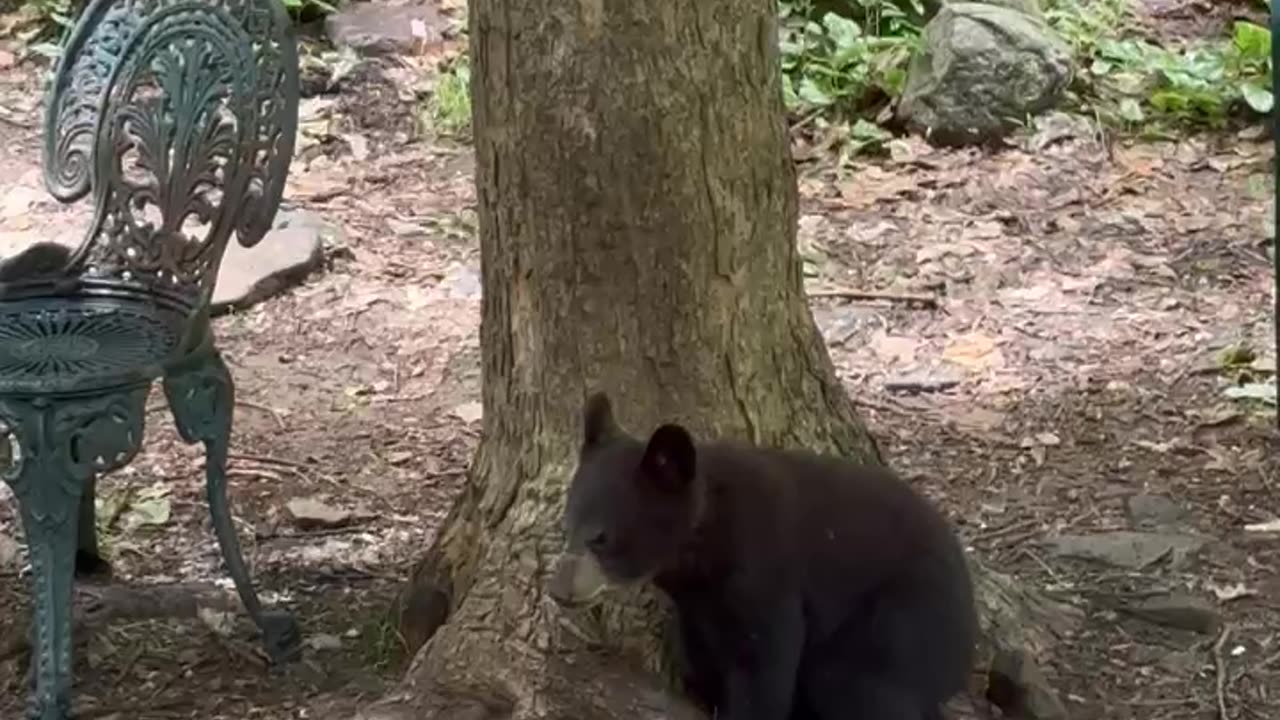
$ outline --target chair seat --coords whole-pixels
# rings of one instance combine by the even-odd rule
[[[0,301],[0,395],[17,395],[85,392],[131,384],[158,377],[165,363],[173,359],[189,316],[183,310],[132,298],[78,297]]]

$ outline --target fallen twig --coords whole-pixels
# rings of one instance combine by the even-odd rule
[[[1023,530],[1034,529],[1039,533],[1039,520],[1035,518],[1025,520],[1013,523],[976,535],[972,540],[973,543],[985,543],[1016,533],[1021,534]]]
[[[938,297],[932,295],[908,293],[902,293],[862,290],[847,288],[828,288],[807,291],[808,297],[823,297],[856,300],[877,300],[913,304],[918,304],[929,309],[935,309],[939,307]]]
[[[258,410],[267,413],[273,418],[280,429],[285,431],[286,425],[283,419],[275,409],[263,405],[240,399],[236,399],[235,402],[236,405]]]
[[[278,483],[283,483],[284,479],[282,475],[274,471],[259,467],[253,467],[249,468],[236,468],[228,469],[226,473],[226,477],[243,477],[260,478],[272,480]]]
[[[0,120],[11,125],[24,129],[30,129],[35,126],[31,123],[19,119],[9,114],[11,111],[0,105]]]
[[[305,464],[295,461],[269,456],[240,453],[228,453],[228,459],[234,461],[246,461],[293,468],[302,468],[307,466]]]
[[[1216,673],[1216,692],[1219,720],[1230,720],[1226,699],[1226,685],[1227,669],[1223,649],[1228,639],[1230,632],[1230,626],[1224,626],[1218,638],[1213,645],[1213,656]]]
[[[884,381],[884,391],[892,393],[907,393],[918,394],[942,392],[953,389],[960,385],[960,381],[953,378],[924,378],[916,379],[903,378]]]
[[[146,586],[107,585],[103,586],[77,586],[76,591],[73,632],[77,633],[120,620],[135,621],[162,618],[188,619],[197,617],[201,608],[242,613],[242,607],[237,595],[211,585],[186,583],[182,584]],[[0,645],[0,663],[31,651],[27,633],[19,633]]]

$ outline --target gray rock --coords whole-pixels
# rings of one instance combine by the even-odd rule
[[[332,507],[314,498],[306,497],[291,499],[285,506],[295,526],[302,530],[325,529],[342,527],[347,525],[353,520],[353,513],[346,510]]]
[[[912,130],[925,135],[936,145],[955,145],[984,143],[1002,139],[1029,116],[1054,108],[1073,77],[1071,50],[1042,18],[1017,10],[980,3],[965,2],[946,5],[926,26],[921,49],[913,59],[896,115]]]
[[[332,651],[341,650],[343,646],[342,639],[338,636],[326,633],[319,633],[309,637],[306,642],[311,649],[319,651]]]
[[[381,55],[408,54],[419,44],[431,44],[439,42],[446,22],[434,5],[416,4],[391,5],[380,2],[352,2],[325,19],[326,34],[335,45],[349,47],[367,56]],[[416,20],[426,36],[415,36],[413,30]]]
[[[1214,634],[1222,620],[1215,606],[1205,599],[1184,593],[1176,592],[1168,594],[1152,597],[1131,605],[1122,606],[1120,610],[1128,614],[1159,625],[1192,631],[1203,634]]]
[[[461,299],[479,299],[482,291],[479,268],[465,264],[459,263],[449,269],[441,281],[441,286],[450,298]]]
[[[250,248],[243,247],[233,237],[229,243],[220,268],[212,299],[212,311],[216,315],[234,308],[241,309],[262,301],[298,283],[322,263],[325,234],[338,232],[313,213],[282,211],[277,216],[275,227],[258,243]]]
[[[972,2],[1004,8],[1016,11],[1039,18],[1044,18],[1043,10],[1038,0],[971,0]]]
[[[1147,494],[1143,493],[1130,497],[1127,503],[1127,508],[1131,524],[1140,529],[1147,529],[1168,528],[1177,526],[1185,516],[1185,511],[1166,496]]]
[[[1167,533],[1149,533],[1125,531],[1117,531],[1090,535],[1064,535],[1046,541],[1057,556],[1104,562],[1114,566],[1132,569],[1140,569],[1168,556],[1173,556],[1175,560],[1200,549],[1206,544],[1206,540],[1195,536]]]

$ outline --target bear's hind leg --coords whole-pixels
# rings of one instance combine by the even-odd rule
[[[852,674],[849,667],[834,666],[817,670],[803,682],[804,703],[813,713],[803,716],[823,720],[935,720],[940,717],[938,708],[918,697],[916,693],[898,684],[895,678],[876,674]]]

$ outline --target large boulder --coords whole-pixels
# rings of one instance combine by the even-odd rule
[[[1073,75],[1071,50],[1040,16],[1007,7],[969,2],[947,4],[926,26],[921,47],[910,66],[907,83],[897,110],[897,117],[912,131],[921,133],[937,145],[985,144],[1003,138],[1028,117],[1049,110],[1059,102]]]
[[[1007,8],[1040,18],[1044,18],[1044,13],[1039,0],[971,0],[975,3]]]
[[[395,0],[395,2],[351,2],[325,18],[325,30],[331,42],[337,47],[348,47],[365,56],[379,56],[412,54],[416,47],[434,45],[440,41],[446,22],[434,2],[421,2],[417,0]]]

